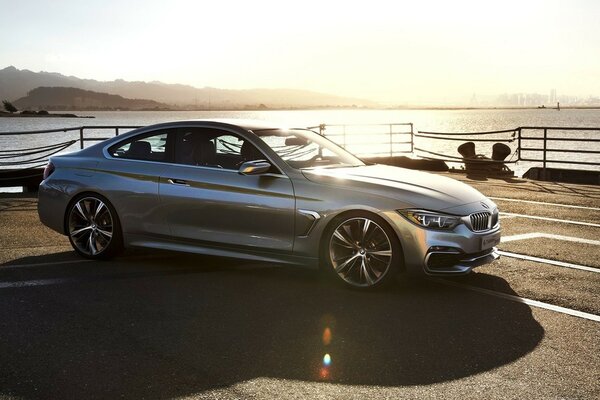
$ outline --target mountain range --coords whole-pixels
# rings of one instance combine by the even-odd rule
[[[120,96],[127,99],[141,99],[150,100],[183,109],[250,108],[255,107],[282,108],[329,107],[376,107],[377,103],[363,99],[349,98],[316,92],[293,89],[257,89],[239,90],[223,89],[207,87],[201,88],[180,84],[170,84],[159,82],[127,81],[119,79],[112,81],[101,81],[90,79],[83,79],[73,76],[67,76],[53,72],[35,72],[25,69],[21,70],[10,66],[0,70],[0,99],[6,99],[10,101],[16,101],[28,95],[30,91],[39,87],[51,87],[74,88]]]
[[[169,106],[152,100],[140,99],[128,99],[118,95],[97,92],[81,89],[69,87],[39,87],[29,91],[27,96],[21,98],[13,102],[13,105],[22,110],[33,110],[37,109],[52,110],[149,110],[169,109]]]

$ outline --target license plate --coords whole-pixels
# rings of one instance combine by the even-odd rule
[[[485,250],[493,247],[500,243],[500,239],[501,237],[500,232],[498,232],[493,234],[485,236],[481,238],[481,250]]]

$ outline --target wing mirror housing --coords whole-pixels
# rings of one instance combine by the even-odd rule
[[[265,160],[255,160],[251,161],[247,161],[242,164],[241,165],[238,172],[243,175],[256,175],[263,174],[269,171],[271,167],[271,164]]]

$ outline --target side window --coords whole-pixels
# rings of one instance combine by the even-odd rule
[[[240,137],[229,134],[225,134],[215,138],[216,142],[216,153],[219,154],[238,156],[241,156],[241,148],[244,142]]]
[[[168,161],[167,151],[168,145],[169,130],[165,130],[158,133],[147,134],[136,136],[124,143],[122,142],[110,148],[109,153],[116,158],[131,159],[151,161]]]
[[[260,159],[265,159],[264,155],[258,151],[254,145],[235,134],[230,132],[217,129],[205,128],[180,128],[175,147],[175,162],[179,164],[200,166],[232,170],[238,170],[240,165],[245,161]]]

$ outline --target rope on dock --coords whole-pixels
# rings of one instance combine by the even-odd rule
[[[64,142],[52,145],[43,146],[27,149],[5,150],[0,151],[0,160],[15,159],[12,161],[0,161],[0,166],[6,167],[11,166],[25,166],[25,165],[43,162],[47,162],[49,157],[62,151],[77,142],[76,140],[72,140]],[[40,155],[36,157],[23,160],[18,159],[29,156],[34,156],[36,155]]]

